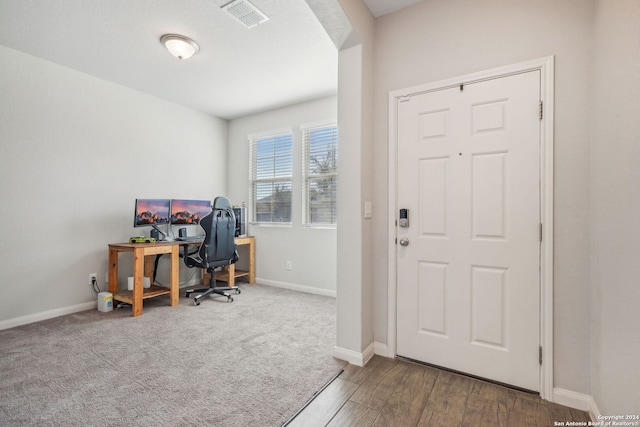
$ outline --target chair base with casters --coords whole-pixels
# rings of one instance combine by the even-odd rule
[[[215,271],[208,270],[210,277],[209,287],[205,288],[190,289],[186,291],[185,297],[189,298],[191,294],[195,293],[199,293],[199,295],[196,295],[193,299],[196,306],[200,305],[200,300],[209,296],[213,294],[214,296],[216,295],[223,296],[227,297],[227,302],[233,302],[233,298],[229,292],[235,292],[235,294],[240,294],[241,290],[237,286],[229,287],[216,287]]]

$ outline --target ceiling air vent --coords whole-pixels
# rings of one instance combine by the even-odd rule
[[[270,19],[259,10],[248,0],[235,0],[221,7],[224,10],[248,28],[252,28]]]

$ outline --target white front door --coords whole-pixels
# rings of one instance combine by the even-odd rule
[[[523,73],[411,96],[398,103],[398,160],[397,205],[399,209],[408,209],[408,227],[397,227],[397,355],[406,357],[531,390],[539,390],[540,221],[540,70]]]

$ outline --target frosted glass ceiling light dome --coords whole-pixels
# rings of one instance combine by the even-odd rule
[[[161,37],[161,42],[169,52],[172,55],[180,60],[189,58],[199,51],[199,46],[194,41],[187,37],[181,35],[171,34],[166,34]]]

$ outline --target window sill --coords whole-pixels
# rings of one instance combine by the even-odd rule
[[[253,222],[249,224],[252,226],[271,228],[290,228],[292,227],[292,223],[271,223],[257,222]]]
[[[312,229],[325,229],[336,230],[338,225],[334,224],[303,224],[304,229],[305,228]]]

